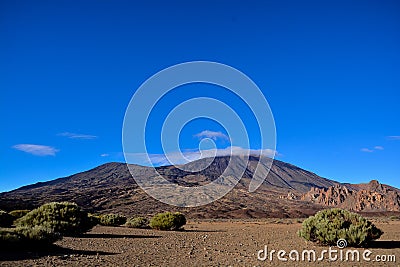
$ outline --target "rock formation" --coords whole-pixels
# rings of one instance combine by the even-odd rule
[[[303,195],[302,194],[301,200],[308,201],[324,206],[331,207],[338,207],[356,211],[400,211],[400,191],[389,186],[380,184],[377,180],[373,180],[367,184],[361,184],[349,185],[350,189],[345,185],[337,185],[326,188],[317,188],[313,187],[310,191]]]

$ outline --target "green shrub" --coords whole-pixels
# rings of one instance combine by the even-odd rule
[[[33,227],[21,227],[5,229],[0,229],[0,246],[2,249],[27,248],[38,248],[50,245],[59,240],[63,237],[58,233],[56,233],[51,229],[41,226],[35,226]]]
[[[186,220],[185,216],[181,213],[178,212],[174,213],[168,212],[164,212],[166,213],[160,213],[151,218],[149,226],[154,229],[161,230],[178,230],[182,228],[182,226],[186,224]]]
[[[379,229],[375,225],[358,214],[350,212],[346,210],[335,208],[331,209],[323,210],[310,217],[303,222],[301,231],[299,230],[298,235],[310,241],[316,242],[325,245],[335,245],[339,239],[344,239],[347,241],[347,245],[352,246],[363,246],[367,244],[371,241],[379,238],[384,233]]]
[[[18,219],[24,216],[31,211],[29,210],[14,210],[8,213],[12,216],[13,216],[14,220]]]
[[[57,233],[52,230],[52,229],[41,226],[35,226],[33,227],[18,227],[14,229],[14,233],[15,232],[23,236],[27,243],[40,244],[46,245],[51,244],[57,241],[62,239],[61,233]]]
[[[86,212],[82,211],[80,207],[76,203],[62,202],[55,202],[51,203],[45,204],[38,208],[31,211],[21,218],[15,221],[16,226],[24,227],[24,226],[28,227],[41,226],[51,229],[54,231],[66,236],[75,236],[86,232],[94,226],[92,221],[89,218]]]
[[[88,216],[88,217],[90,221],[93,226],[100,224],[100,215],[97,215],[89,213]]]
[[[14,220],[12,216],[8,213],[2,210],[0,210],[0,227],[9,227],[13,224],[13,220]]]
[[[118,226],[122,225],[126,223],[127,219],[125,216],[117,214],[106,214],[100,216],[100,224],[104,226]]]
[[[149,220],[147,218],[141,217],[134,217],[136,218],[131,218],[125,223],[125,227],[126,226],[130,228],[143,228],[141,229],[149,228]]]

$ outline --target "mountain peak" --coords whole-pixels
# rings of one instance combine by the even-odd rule
[[[200,159],[180,166],[164,166],[155,168],[115,162],[106,163],[90,170],[66,177],[42,183],[26,186],[13,191],[0,194],[0,209],[10,210],[17,209],[31,209],[49,201],[68,201],[75,202],[87,210],[95,212],[116,212],[128,215],[147,215],[166,210],[171,210],[171,206],[161,203],[147,195],[136,183],[134,178],[149,179],[158,173],[171,182],[186,186],[201,186],[215,180],[223,173],[231,160],[230,174],[241,180],[226,196],[206,206],[191,208],[172,208],[186,213],[193,218],[229,218],[292,217],[307,216],[322,208],[321,205],[351,207],[362,210],[370,211],[379,210],[395,210],[399,202],[396,189],[381,184],[375,180],[367,184],[354,185],[350,184],[345,185],[322,177],[293,165],[278,160],[262,159],[256,156],[250,156],[248,162],[242,156],[220,156],[222,157]],[[266,170],[272,164],[270,171],[261,186],[254,192],[249,192],[249,184],[255,172],[257,166]],[[372,199],[368,203],[356,199]],[[328,200],[325,204],[319,200],[324,198]],[[307,193],[310,199],[304,198]],[[388,204],[382,204],[385,200]]]

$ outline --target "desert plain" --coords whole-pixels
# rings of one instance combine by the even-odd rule
[[[329,246],[321,246],[305,240],[297,236],[297,232],[301,227],[301,219],[232,220],[196,220],[188,221],[184,231],[161,231],[149,229],[135,229],[123,227],[113,227],[97,226],[87,233],[79,237],[65,237],[47,250],[18,252],[8,251],[0,251],[0,266],[170,266],[400,266],[400,221],[383,218],[376,218],[371,220],[385,232],[380,239],[374,242],[367,248],[351,248],[347,247],[342,249],[345,255],[347,250],[359,250],[360,261],[352,259],[350,253],[347,262],[345,256],[340,260],[340,249],[331,246],[331,250],[337,250],[337,261],[329,260],[328,253],[324,254],[324,260],[317,261],[323,250],[328,250]],[[301,260],[303,250],[316,250],[316,260],[308,261],[308,253],[305,260]],[[293,250],[298,251],[300,260],[296,261],[290,259],[288,254]],[[287,253],[283,256],[287,261],[278,260],[277,253],[280,249]],[[361,257],[367,249],[372,253],[367,255],[368,262]],[[260,261],[264,256],[265,246],[268,250],[268,258]],[[269,257],[271,250],[276,250],[271,261]],[[376,256],[387,261],[377,262]],[[295,258],[295,252],[290,255]]]

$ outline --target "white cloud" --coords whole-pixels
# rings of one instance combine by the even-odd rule
[[[361,151],[364,152],[371,153],[375,150],[373,150],[366,148],[362,148]]]
[[[85,134],[81,134],[68,132],[63,132],[65,133],[59,133],[58,136],[63,136],[72,139],[76,139],[89,140],[98,138],[98,136]]]
[[[384,150],[384,147],[382,146],[373,146],[375,147],[371,149],[367,148],[362,148],[361,150],[362,152],[371,153],[378,150]]]
[[[400,140],[400,136],[388,136],[387,138],[390,140]]]
[[[106,153],[104,153],[99,156],[104,157],[108,157],[110,155]]]
[[[30,154],[40,156],[49,156],[47,155],[55,156],[55,155],[59,150],[53,147],[49,146],[42,145],[28,144],[16,144],[18,145],[14,145],[13,148]]]
[[[228,140],[229,142],[229,137],[223,133],[219,131],[218,132],[207,130],[205,130],[199,133],[194,135],[195,137],[202,138],[209,138],[214,140],[221,139]]]
[[[268,149],[247,149],[239,147],[231,147],[233,146],[222,149],[216,149],[202,150],[200,151],[196,150],[179,152],[175,152],[164,154],[148,154],[148,158],[145,153],[135,153],[127,154],[127,161],[131,163],[143,165],[149,165],[154,164],[155,166],[172,165],[170,164],[176,165],[185,164],[197,160],[204,158],[219,156],[242,155],[266,156],[271,157],[280,155],[276,150]]]

